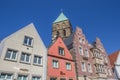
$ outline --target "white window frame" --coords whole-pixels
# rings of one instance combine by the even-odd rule
[[[83,48],[81,47],[79,47],[79,52],[82,56],[83,54]]]
[[[22,54],[25,54],[24,61],[21,60],[21,58],[20,58],[20,62],[22,62],[26,63],[30,63],[31,59],[31,54],[23,52],[22,51],[21,56],[22,58]],[[27,55],[29,55],[29,61],[27,62],[26,59]]]
[[[5,59],[11,60],[17,60],[17,56],[18,52],[19,51],[11,49],[7,49],[6,56],[5,54]],[[15,52],[16,52],[15,55],[16,53],[15,59],[12,58],[12,57],[14,53]],[[10,54],[10,58],[7,58],[7,54]],[[10,53],[10,51],[11,51],[11,52]]]
[[[111,77],[112,74],[110,69],[108,69],[108,75],[110,75]]]
[[[85,62],[81,62],[81,67],[82,71],[86,71],[86,67]]]
[[[40,76],[32,76],[32,79],[30,80],[33,80],[33,77],[40,78],[39,80],[42,80],[42,77]],[[39,79],[34,79],[37,80]]]
[[[8,80],[12,80],[13,78],[13,74],[12,73],[0,73],[0,75],[1,77],[1,74],[5,74],[5,78],[4,79],[0,78],[0,80],[5,80],[3,79]],[[9,74],[11,75],[11,79],[7,79],[8,75]]]
[[[85,43],[85,39],[83,37],[82,42],[84,45]]]
[[[88,63],[88,72],[92,72],[92,67],[90,63]]]
[[[64,48],[60,47],[58,48],[59,54],[60,55],[64,56],[65,54]]]
[[[55,80],[53,79],[57,80],[57,78],[55,77],[50,77],[50,80]]]
[[[23,77],[26,76],[27,76],[27,80],[28,80],[28,75],[24,75],[18,74],[17,79],[18,80],[18,77],[21,76],[22,76],[22,79],[20,80],[23,80]]]
[[[71,63],[66,63],[66,68],[67,70],[71,70]]]
[[[34,55],[33,64],[40,65],[44,64],[43,63],[43,59],[42,56],[40,56]],[[36,56],[37,58],[37,63],[35,63],[34,60]],[[38,63],[39,62],[39,58],[40,58],[41,64]]]
[[[79,37],[79,42],[82,43],[82,38]]]
[[[59,64],[58,60],[53,60],[52,63],[53,68],[59,68]]]
[[[83,54],[87,57],[89,57],[89,53],[88,49],[85,49],[85,54]]]
[[[28,36],[26,36],[25,35],[23,44],[27,46],[33,46],[33,38]],[[27,42],[25,43],[26,38],[27,38]],[[31,41],[31,44],[28,43]]]

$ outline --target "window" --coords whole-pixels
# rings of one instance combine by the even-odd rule
[[[71,64],[70,63],[66,63],[66,68],[67,70],[71,70]]]
[[[110,75],[111,77],[112,74],[110,69],[108,69],[108,75]]]
[[[83,50],[80,46],[79,48],[79,52],[82,56],[83,54]]]
[[[25,35],[24,41],[24,45],[31,46],[32,46],[33,42],[33,38],[26,36]]]
[[[57,60],[53,60],[53,64],[52,62],[54,68],[58,68],[58,61]]]
[[[66,36],[66,30],[63,30],[63,35]]]
[[[22,53],[21,56],[21,62],[31,63],[30,62],[30,56],[31,58],[30,54],[26,53]]]
[[[79,42],[82,43],[82,39],[80,38],[79,37]]]
[[[88,72],[92,72],[92,69],[90,64],[88,64]]]
[[[42,65],[42,57],[38,56],[34,56],[34,64]]]
[[[57,31],[56,36],[57,39],[59,36],[59,31]]]
[[[59,47],[59,53],[60,55],[64,55],[64,48]]]
[[[8,49],[6,54],[5,59],[17,60],[16,59],[17,55],[17,51]]]
[[[85,56],[88,57],[89,57],[89,54],[87,49],[85,49]]]
[[[86,71],[85,63],[83,61],[81,67],[82,67],[82,71]]]
[[[82,38],[82,43],[85,44],[85,40],[83,39]]]
[[[67,80],[64,78],[60,78],[60,80]]]
[[[5,80],[3,79],[8,80],[12,80],[13,76],[12,74],[8,73],[1,73],[0,76],[0,80]]]
[[[57,78],[50,78],[50,80],[57,80]]]
[[[107,64],[108,62],[107,57],[105,55],[104,60]]]
[[[28,76],[26,75],[18,75],[18,76],[17,80],[28,80]]]
[[[33,75],[32,80],[41,80],[41,77],[35,76],[34,77]]]
[[[98,50],[94,50],[94,57],[99,58],[101,58],[100,53]]]

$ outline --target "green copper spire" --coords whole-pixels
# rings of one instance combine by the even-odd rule
[[[68,19],[63,13],[62,11],[61,13],[58,17],[53,23],[60,22],[61,21],[68,20]]]

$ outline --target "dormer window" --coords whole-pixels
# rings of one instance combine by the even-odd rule
[[[26,36],[24,38],[24,43],[23,44],[28,46],[32,46],[33,44],[33,38]]]
[[[62,56],[64,55],[64,48],[60,47],[59,48],[59,55],[63,55]]]

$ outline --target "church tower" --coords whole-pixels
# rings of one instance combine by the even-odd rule
[[[69,20],[63,13],[64,12],[61,12],[57,19],[53,22],[52,27],[52,42],[56,41],[57,38],[60,37],[64,40],[65,38],[69,37],[72,33],[72,28],[71,24]]]

